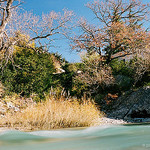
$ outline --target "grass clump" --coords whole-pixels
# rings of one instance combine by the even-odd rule
[[[7,113],[5,117],[1,119],[0,123],[1,125],[13,128],[20,128],[26,130],[46,130],[59,128],[76,127],[84,127],[97,125],[100,116],[100,112],[96,107],[94,103],[90,100],[84,100],[80,102],[76,99],[71,98],[67,100],[63,98],[61,98],[57,99],[52,96],[46,98],[46,101],[38,103],[35,105],[28,106],[27,108],[22,110],[22,111],[14,113]]]

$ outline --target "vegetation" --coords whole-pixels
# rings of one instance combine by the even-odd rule
[[[142,83],[144,78],[149,78],[148,76],[150,69],[150,54],[150,49],[149,45],[150,35],[148,30],[144,28],[144,23],[147,23],[146,17],[149,13],[149,4],[142,4],[141,2],[134,0],[127,2],[123,0],[118,0],[114,1],[108,0],[102,1],[96,1],[88,3],[87,6],[92,11],[94,15],[97,20],[98,24],[96,24],[89,22],[85,19],[81,18],[78,22],[81,32],[77,34],[73,37],[72,48],[73,49],[80,52],[86,52],[84,57],[82,57],[82,63],[84,64],[84,68],[81,73],[77,76],[77,80],[82,83],[82,88],[84,82],[84,86],[94,97],[98,97],[99,93],[104,96],[99,96],[103,98],[109,93],[117,94],[121,95],[123,91],[125,91],[135,87],[140,83]]]
[[[1,72],[0,77],[3,84],[7,89],[7,93],[14,92],[19,94],[23,96],[29,96],[34,93],[39,95],[42,98],[44,96],[44,92],[46,92],[50,89],[54,82],[53,81],[53,74],[55,71],[54,64],[53,66],[53,61],[50,54],[46,52],[40,51],[38,53],[31,49],[23,48],[17,48],[16,52],[14,52],[13,57],[13,62],[9,61],[8,60],[7,65],[5,68],[1,68]]]
[[[108,63],[113,59],[114,59],[133,54],[141,54],[141,52],[145,53],[149,52],[149,33],[148,31],[144,29],[143,25],[145,21],[146,17],[149,13],[149,5],[147,4],[142,4],[141,2],[134,0],[127,2],[123,0],[119,0],[113,1],[109,0],[105,0],[101,2],[99,1],[95,1],[87,4],[87,7],[92,11],[100,26],[96,25],[98,24],[93,25],[92,23],[88,23],[85,19],[81,18],[78,24],[79,25],[82,32],[77,36],[74,37],[74,43],[71,48],[78,50],[77,51],[87,50],[87,53],[93,54],[91,53],[96,52],[101,56],[102,56],[102,51],[105,52],[105,58],[107,63]],[[115,56],[113,55],[117,53],[120,52],[119,55]]]
[[[41,17],[28,12],[21,12],[17,9],[20,4],[20,0],[4,0],[0,2],[0,17],[1,21],[0,28],[0,80],[3,85],[0,85],[1,97],[16,93],[25,98],[35,95],[33,100],[37,102],[35,106],[30,106],[20,112],[14,114],[8,113],[1,123],[11,127],[19,127],[43,129],[47,129],[63,127],[89,126],[95,124],[95,119],[98,119],[99,113],[95,105],[88,98],[95,100],[96,104],[103,108],[111,109],[111,107],[106,107],[126,91],[146,85],[149,85],[150,75],[150,34],[149,30],[144,28],[144,24],[149,20],[146,20],[150,8],[148,4],[143,4],[137,0],[131,0],[127,2],[124,0],[103,0],[102,2],[96,1],[87,4],[87,6],[93,13],[99,25],[89,22],[82,18],[74,25],[72,22],[74,15],[72,11],[65,10],[61,13],[57,13],[53,11],[48,14],[43,14]],[[56,37],[60,39],[60,35],[70,40],[72,49],[82,53],[80,63],[69,63],[58,54],[53,53],[49,53],[49,49]],[[74,26],[79,27],[80,31],[76,35],[72,35]],[[45,98],[50,92],[54,96]],[[83,95],[88,100],[82,99]]]
[[[35,104],[33,106],[33,104],[24,109],[19,112],[13,113],[7,113],[6,117],[0,120],[0,124],[4,126],[22,129],[27,130],[47,130],[57,128],[78,127],[84,127],[97,125],[100,116],[100,112],[92,101],[88,99],[88,100],[83,99],[81,104],[77,99],[69,98],[68,99],[68,100],[63,97],[62,97],[58,99],[55,97],[51,96],[47,96],[45,101],[41,103]]]
[[[11,59],[11,57],[15,48],[14,48],[20,41],[24,43],[24,45],[19,45],[21,46],[29,48],[36,50],[36,49],[31,46],[31,43],[35,42],[37,44],[41,47],[42,47],[44,51],[48,49],[49,46],[51,46],[56,37],[56,34],[59,38],[59,35],[63,35],[67,36],[73,15],[73,12],[65,9],[64,8],[63,12],[58,12],[51,11],[50,13],[46,14],[43,13],[42,16],[40,16],[36,15],[31,12],[28,12],[18,9],[22,2],[21,0],[2,0],[4,1],[0,1],[0,5],[3,7],[0,7],[0,23],[1,21],[0,28],[0,48],[1,58],[7,60]],[[23,34],[27,36],[24,36],[29,38],[25,38],[21,36],[19,36]]]

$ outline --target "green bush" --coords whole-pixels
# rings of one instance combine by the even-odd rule
[[[130,77],[122,75],[117,75],[113,77],[115,78],[115,84],[117,89],[121,91],[127,90],[130,89],[131,85],[132,87],[132,79]]]
[[[82,97],[84,92],[85,90],[86,92],[86,88],[85,84],[81,83],[79,80],[75,79],[76,76],[78,71],[81,70],[83,70],[82,67],[83,64],[81,63],[71,63],[65,62],[65,65],[62,66],[62,69],[66,71],[65,72],[60,74],[56,74],[54,78],[55,79],[55,83],[54,88],[56,85],[57,91],[58,94],[58,91],[62,92],[62,90],[63,90],[65,94],[69,94],[71,96]]]
[[[133,68],[129,65],[131,65],[130,62],[126,62],[122,60],[120,61],[117,59],[115,59],[111,61],[110,65],[112,69],[112,73],[115,75],[122,75],[126,76],[131,77],[133,76],[134,72]]]
[[[135,56],[129,61],[124,61],[122,60],[120,61],[116,59],[111,61],[110,65],[112,69],[112,72],[116,80],[117,89],[118,88],[123,90],[127,90],[133,86],[137,87],[142,86],[148,82],[149,82],[149,78],[150,80],[148,65],[150,64],[146,64],[146,60],[143,59],[139,57]]]
[[[80,98],[86,93],[89,91],[88,87],[86,83],[81,81],[78,77],[78,72],[82,72],[81,73],[85,71],[85,65],[82,63],[71,63],[73,64],[69,64],[68,69],[71,73],[72,77],[72,84],[70,92],[72,96],[76,96],[76,97]]]
[[[0,77],[3,84],[7,89],[7,93],[12,92],[18,93],[22,95],[23,96],[28,96],[33,93],[35,93],[41,96],[42,97],[44,92],[48,91],[53,85],[53,73],[55,70],[53,64],[53,62],[50,56],[50,53],[39,51],[38,53],[31,49],[21,48],[17,48],[16,52],[14,52],[13,57],[13,61],[8,61],[7,65],[2,72],[2,69],[1,72]]]

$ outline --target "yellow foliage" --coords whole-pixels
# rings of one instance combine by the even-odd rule
[[[18,41],[16,45],[14,45],[14,49],[13,53],[15,54],[17,52],[22,50],[23,49],[19,46],[28,46],[30,48],[35,48],[35,42],[30,43],[29,41],[30,37],[28,35],[22,34],[19,32],[17,32],[15,37],[12,37]]]

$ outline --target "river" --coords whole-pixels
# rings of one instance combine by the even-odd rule
[[[9,130],[1,132],[0,133],[0,150],[150,150],[150,125],[148,124],[146,125],[131,125],[103,126],[84,128],[56,130],[44,131],[22,132],[13,130]]]

